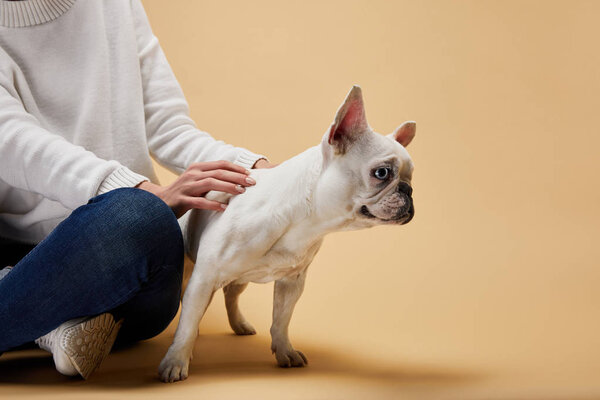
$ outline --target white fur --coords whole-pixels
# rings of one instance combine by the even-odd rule
[[[302,292],[307,268],[318,250],[325,235],[334,231],[364,228],[384,223],[401,223],[389,219],[395,209],[404,205],[405,199],[399,198],[396,188],[400,181],[410,183],[412,164],[407,152],[394,135],[382,136],[371,131],[366,122],[352,125],[360,128],[343,145],[339,143],[339,135],[332,139],[335,126],[342,120],[349,107],[361,107],[362,114],[356,113],[360,118],[364,118],[360,88],[355,86],[338,112],[333,127],[324,136],[321,144],[311,148],[271,169],[252,170],[251,175],[258,184],[246,189],[245,193],[233,197],[222,193],[211,193],[207,196],[223,201],[230,196],[228,208],[222,213],[192,210],[181,219],[187,253],[196,264],[183,299],[181,316],[174,340],[158,369],[162,380],[168,382],[186,379],[199,323],[216,289],[224,288],[227,310],[231,326],[237,334],[254,334],[254,328],[244,319],[237,305],[237,298],[249,282],[263,283],[275,280],[273,319],[271,330],[272,349],[280,366],[304,366],[307,358],[291,346],[287,330],[295,304]],[[393,178],[383,189],[369,172],[383,162],[389,163],[397,170]],[[364,204],[377,218],[368,218],[359,211]],[[359,99],[361,104],[348,104]]]

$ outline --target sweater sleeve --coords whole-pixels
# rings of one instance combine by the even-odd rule
[[[0,179],[11,186],[39,194],[45,197],[59,202],[68,209],[74,209],[83,204],[96,195],[115,187],[133,186],[146,178],[131,171],[116,161],[106,161],[80,146],[71,143],[61,136],[50,132],[42,127],[36,117],[25,109],[12,81],[0,72]]]
[[[189,114],[189,108],[181,89],[156,38],[153,34],[143,7],[139,0],[132,0],[132,9],[137,38],[143,89],[146,130],[150,152],[162,165],[177,173],[181,173],[194,162],[221,160],[228,160],[246,168],[251,168],[258,159],[266,157],[251,152],[245,149],[233,146],[213,138],[207,133],[197,129]]]

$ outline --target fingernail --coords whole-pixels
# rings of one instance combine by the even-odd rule
[[[253,178],[249,177],[248,178],[247,176],[246,181],[248,184],[252,185],[256,184],[256,182]]]
[[[245,192],[246,189],[242,186],[238,184],[238,185],[235,186],[237,191],[241,193]]]
[[[221,204],[221,207],[223,210],[227,208],[227,205],[225,204]]]
[[[245,171],[246,175],[249,175],[251,172],[250,171],[246,169]]]

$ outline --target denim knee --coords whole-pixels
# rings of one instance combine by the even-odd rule
[[[106,234],[101,234],[102,240],[116,242],[118,246],[109,246],[118,252],[122,252],[123,257],[133,258],[154,256],[163,259],[151,264],[160,264],[183,265],[183,237],[176,216],[167,204],[156,196],[144,190],[133,188],[119,188],[94,198],[89,201],[88,205],[101,207],[100,213],[106,222],[102,225]]]
[[[106,218],[111,220],[118,224],[123,236],[137,237],[142,236],[166,247],[177,247],[182,245],[182,234],[176,216],[167,204],[155,195],[144,190],[135,188],[119,188],[92,199],[88,204],[101,203],[105,209]]]

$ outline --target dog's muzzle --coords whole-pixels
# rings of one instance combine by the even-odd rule
[[[385,219],[385,221],[396,222],[401,224],[405,224],[411,221],[414,216],[414,206],[412,196],[412,187],[408,184],[404,182],[400,182],[396,189],[396,193],[404,199],[404,205],[398,209],[393,217],[389,219]],[[371,213],[366,205],[364,205],[360,208],[360,212],[365,216],[369,218],[378,218]]]
[[[400,224],[405,224],[411,221],[414,216],[414,206],[412,197],[412,193],[413,189],[408,183],[404,182],[400,182],[397,188],[397,192],[401,194],[405,199],[405,206],[400,208],[397,213],[394,219],[402,222]]]

